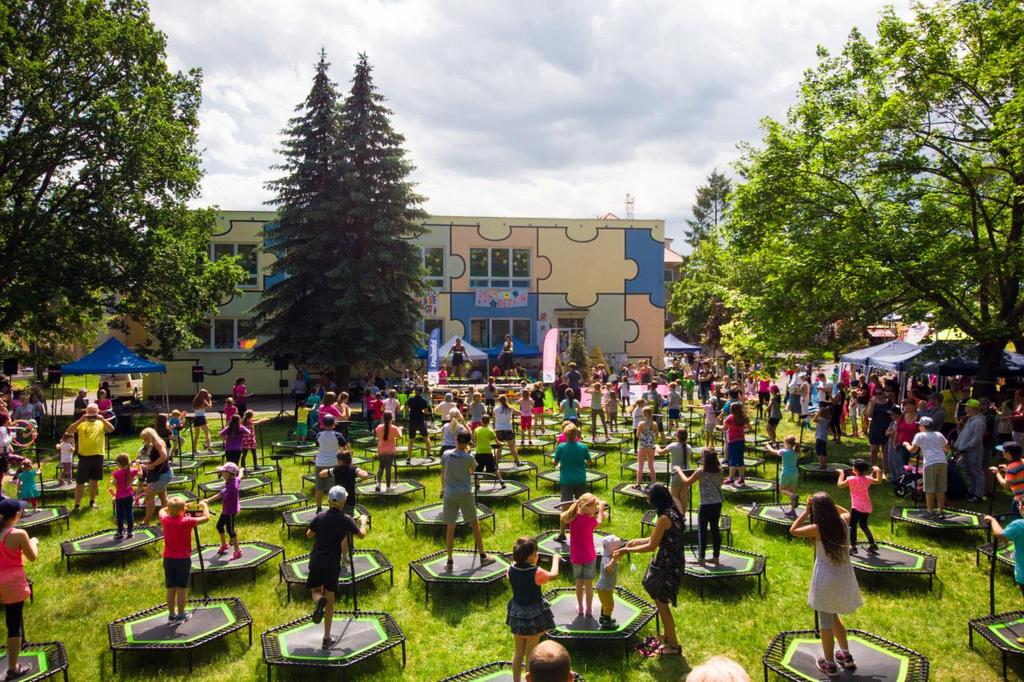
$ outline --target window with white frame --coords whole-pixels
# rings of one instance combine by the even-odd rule
[[[518,248],[470,248],[470,288],[530,288],[531,255],[530,249]]]
[[[240,351],[249,350],[256,340],[255,323],[251,318],[213,318],[197,325],[192,331],[199,339],[198,345],[192,350],[209,350]]]
[[[532,321],[528,318],[481,318],[470,320],[470,342],[477,347],[486,348],[500,345],[507,334],[512,336],[527,344],[532,343]]]
[[[244,269],[248,276],[239,286],[243,288],[258,288],[259,284],[258,271],[257,247],[255,244],[215,242],[211,244],[210,257],[213,262],[224,257],[238,257],[238,265]]]
[[[444,251],[443,247],[422,247],[422,256],[425,273],[425,280],[428,286],[436,288],[444,288]]]

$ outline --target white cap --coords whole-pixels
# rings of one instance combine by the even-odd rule
[[[336,486],[331,487],[328,493],[328,497],[331,502],[340,502],[343,507],[345,503],[348,495],[347,491],[344,487],[335,485]]]

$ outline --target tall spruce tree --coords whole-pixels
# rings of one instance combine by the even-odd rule
[[[417,329],[421,311],[422,269],[417,250],[408,239],[419,234],[425,213],[418,208],[423,201],[407,178],[413,168],[402,147],[404,137],[392,130],[384,98],[373,87],[370,66],[364,54],[359,56],[349,96],[341,104],[335,84],[329,79],[327,57],[322,50],[311,91],[283,132],[284,177],[268,184],[281,217],[265,233],[265,242],[278,256],[271,273],[285,276],[267,290],[256,309],[261,341],[254,354],[265,359],[284,357],[299,365],[336,370],[338,382],[344,386],[354,367],[379,367],[408,356],[419,340]]]
[[[723,223],[729,204],[728,196],[731,189],[731,181],[722,173],[714,169],[709,175],[705,185],[698,187],[694,203],[691,208],[693,219],[686,219],[689,227],[686,238],[691,249],[695,249],[697,245]]]

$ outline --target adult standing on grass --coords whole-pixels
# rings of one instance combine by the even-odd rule
[[[926,515],[944,519],[945,494],[948,486],[948,463],[945,455],[949,448],[948,442],[938,429],[942,423],[934,423],[930,417],[923,416],[918,418],[919,432],[914,437],[912,442],[904,442],[903,447],[913,454],[920,452],[924,460],[924,490],[926,498]],[[937,503],[937,513],[934,509]]]
[[[406,400],[406,407],[408,422],[409,453],[410,457],[415,439],[419,435],[423,437],[425,455],[430,455],[431,451],[430,439],[426,422],[427,415],[431,413],[430,402],[422,396],[422,387],[417,385],[414,389],[413,395]]]
[[[886,444],[888,439],[886,434],[893,419],[891,413],[897,409],[887,391],[880,388],[875,393],[870,400],[867,409],[870,422],[868,430],[868,439],[870,446],[870,462],[872,467],[878,465],[880,455],[884,457]]]
[[[665,631],[665,643],[657,650],[660,655],[681,655],[682,651],[678,640],[670,605],[675,606],[683,572],[682,556],[685,549],[684,536],[684,520],[676,509],[671,495],[667,487],[660,483],[655,483],[648,491],[648,503],[657,513],[657,521],[649,537],[630,540],[612,555],[617,559],[623,554],[637,552],[658,552],[649,565],[642,581],[643,587],[654,600]]]
[[[454,536],[459,512],[461,512],[464,522],[471,526],[474,537],[476,551],[480,557],[480,565],[484,566],[494,563],[495,559],[484,552],[482,537],[473,490],[472,476],[476,468],[476,459],[468,449],[473,435],[467,430],[459,430],[456,436],[456,447],[444,453],[441,459],[441,495],[443,502],[443,518],[446,525],[446,549],[447,553],[446,570],[451,571],[453,567]]]
[[[581,391],[582,377],[581,373],[578,371],[576,362],[570,362],[568,366],[569,370],[565,374],[564,378],[568,388],[572,390],[574,398],[582,395]]]
[[[98,407],[94,404],[87,406],[85,414],[66,428],[65,434],[76,434],[78,442],[78,465],[75,476],[74,511],[79,511],[85,483],[90,482],[90,508],[95,507],[95,499],[97,494],[99,481],[103,479],[103,466],[105,443],[105,434],[114,430],[113,424],[107,419],[100,415]]]
[[[165,508],[167,504],[167,489],[173,476],[173,472],[169,460],[167,446],[163,439],[151,428],[145,428],[140,434],[143,444],[139,451],[139,458],[142,462],[145,472],[145,514],[142,526],[149,525],[154,515],[154,497],[158,495]]]
[[[85,414],[88,405],[87,388],[80,388],[74,401],[74,417],[77,419]]]
[[[963,457],[969,481],[969,502],[979,502],[985,493],[986,474],[985,476],[986,452],[984,442],[986,430],[985,416],[981,414],[981,402],[975,399],[969,399],[964,403],[967,417],[964,422],[959,426],[954,447]]]
[[[7,498],[0,501],[0,585],[0,599],[3,603],[7,630],[7,647],[8,667],[5,679],[10,680],[18,679],[28,674],[32,668],[18,664],[23,636],[23,607],[25,601],[31,594],[23,564],[24,557],[33,562],[38,558],[38,539],[29,537],[27,532],[15,527],[21,517],[22,507],[17,500]]]
[[[319,513],[311,520],[305,536],[315,542],[310,554],[309,571],[306,583],[315,605],[312,615],[313,623],[318,624],[322,621],[324,625],[322,644],[322,649],[331,649],[338,641],[331,633],[334,611],[335,593],[338,587],[342,560],[352,549],[349,538],[353,535],[361,539],[366,538],[366,517],[361,515],[357,524],[353,518],[343,512],[347,499],[347,492],[343,486],[332,486],[328,492],[328,509]]]
[[[554,467],[559,470],[560,502],[568,503],[586,493],[588,489],[586,478],[587,467],[586,463],[591,459],[588,448],[584,444],[579,442],[580,431],[576,425],[570,423],[564,428],[565,441],[556,447],[554,455]],[[558,541],[564,543],[565,535],[565,526],[560,522]]]

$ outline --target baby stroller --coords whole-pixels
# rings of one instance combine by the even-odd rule
[[[908,464],[903,467],[903,472],[896,480],[894,484],[894,494],[898,497],[903,498],[908,497],[916,502],[919,498],[920,493],[923,491],[923,474],[921,468],[918,464]]]

